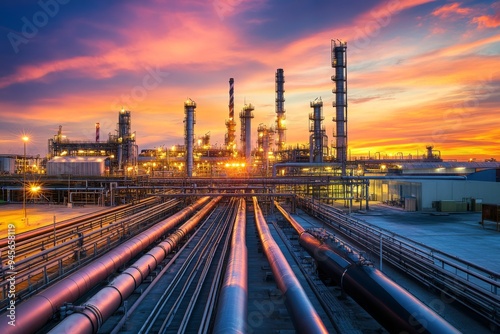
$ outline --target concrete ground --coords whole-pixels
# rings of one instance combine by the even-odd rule
[[[497,257],[500,252],[500,231],[496,231],[496,223],[487,221],[484,227],[480,224],[481,218],[481,212],[440,213],[436,212],[406,212],[400,209],[380,204],[372,204],[369,211],[361,213],[353,213],[352,215],[373,225],[383,228],[421,243],[458,257],[464,260],[472,262],[482,267],[500,274],[500,262]]]
[[[67,206],[59,205],[35,204],[26,204],[26,210],[27,222],[24,221],[24,212],[22,204],[8,204],[0,206],[0,239],[7,237],[7,228],[9,224],[13,224],[16,226],[15,230],[16,234],[22,233],[26,231],[54,223],[54,216],[57,222],[83,215],[106,209],[107,208],[92,205],[69,208]]]

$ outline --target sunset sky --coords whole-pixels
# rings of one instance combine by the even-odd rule
[[[139,150],[183,143],[183,101],[189,97],[197,103],[195,132],[198,137],[210,131],[212,144],[223,145],[228,115],[228,79],[235,79],[235,111],[238,115],[246,100],[255,106],[252,137],[255,141],[257,124],[273,125],[275,118],[275,71],[284,68],[287,129],[287,144],[308,143],[309,102],[320,96],[323,100],[326,132],[332,142],[333,93],[330,41],[335,38],[347,42],[348,70],[348,129],[349,149],[352,156],[411,154],[423,154],[427,145],[433,145],[445,159],[494,158],[500,161],[500,1],[369,0],[363,1],[314,0],[310,1],[289,0],[135,1],[20,0],[0,2],[0,154],[18,154],[23,152],[22,135],[29,135],[28,154],[47,155],[47,140],[57,133],[59,125],[70,140],[95,140],[95,122],[100,122],[102,141],[115,132],[121,106],[132,111],[132,129],[136,134]],[[237,137],[239,145],[240,121],[237,117]]]

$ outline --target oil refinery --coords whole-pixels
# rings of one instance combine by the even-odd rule
[[[440,239],[433,245],[367,222],[373,209],[395,211],[407,230],[422,228],[415,234],[434,234],[423,225],[409,222],[424,213],[430,222],[455,213],[482,218],[474,223],[475,233],[488,233],[488,238],[498,237],[500,209],[500,162],[445,161],[435,146],[424,147],[421,155],[373,156],[351,159],[349,149],[348,120],[347,42],[331,39],[330,49],[332,90],[334,105],[324,105],[321,96],[309,101],[310,113],[304,113],[304,122],[308,121],[309,142],[304,144],[286,142],[285,69],[275,69],[275,118],[271,124],[252,124],[259,108],[246,100],[236,120],[235,94],[239,94],[237,79],[228,77],[228,115],[220,124],[226,128],[223,145],[212,145],[210,131],[197,136],[196,96],[179,101],[179,120],[183,120],[184,142],[169,146],[138,150],[140,139],[133,130],[134,110],[119,109],[116,131],[102,140],[100,123],[95,123],[95,140],[82,141],[67,139],[62,126],[48,142],[47,159],[24,155],[0,155],[0,201],[7,206],[23,204],[23,231],[15,235],[16,260],[9,260],[9,237],[0,240],[2,286],[0,333],[351,333],[461,333],[472,328],[462,324],[461,316],[450,315],[450,309],[465,313],[487,332],[497,333],[500,325],[500,270],[439,248]],[[28,206],[31,211],[37,206],[48,212],[57,208],[76,210],[81,207],[94,207],[95,212],[56,222],[56,217],[38,226],[30,225]],[[424,300],[416,286],[435,296]],[[324,122],[333,122],[333,133],[327,133]],[[446,307],[436,308],[436,301],[450,300]]]

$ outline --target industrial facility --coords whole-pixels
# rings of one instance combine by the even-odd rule
[[[25,155],[0,155],[2,173],[0,201],[23,205],[23,224],[29,226],[26,203],[68,207],[97,206],[101,211],[66,220],[26,230],[16,236],[16,297],[11,299],[10,264],[3,257],[0,308],[2,312],[1,333],[178,333],[274,333],[282,331],[301,333],[457,333],[461,330],[432,305],[423,302],[381,269],[384,262],[426,288],[444,296],[494,331],[500,325],[498,272],[355,218],[352,213],[367,214],[375,204],[400,212],[483,213],[482,219],[500,224],[500,163],[495,161],[475,162],[444,161],[435,146],[426,146],[423,155],[387,157],[378,152],[373,156],[351,159],[348,146],[347,42],[331,40],[331,77],[334,100],[332,107],[324,105],[321,96],[309,101],[310,111],[303,119],[308,122],[309,142],[301,145],[286,142],[285,71],[279,67],[275,74],[275,120],[270,124],[252,124],[257,108],[245,100],[237,121],[235,113],[235,78],[229,78],[228,118],[220,121],[226,128],[223,145],[211,145],[209,131],[197,136],[196,98],[179,101],[179,119],[183,108],[184,142],[170,146],[138,150],[140,139],[133,130],[132,111],[119,109],[116,132],[101,140],[100,123],[95,124],[95,141],[71,140],[64,135],[62,126],[49,142],[46,160]],[[0,254],[7,254],[10,245],[7,239],[0,239]],[[324,123],[331,120],[335,128],[329,139]],[[14,319],[16,326],[10,325],[11,305],[17,303]],[[380,260],[378,265],[368,257]]]
[[[354,203],[363,203],[360,208],[369,208],[369,201],[383,202],[389,205],[404,207],[409,210],[428,210],[439,209],[438,201],[469,201],[473,198],[496,202],[500,177],[500,163],[495,161],[471,162],[443,161],[440,151],[429,145],[421,156],[404,155],[400,151],[396,157],[383,156],[378,151],[372,156],[351,159],[348,153],[347,43],[339,40],[331,40],[331,60],[334,101],[331,108],[324,105],[320,97],[310,102],[309,125],[310,136],[308,144],[292,144],[286,142],[285,71],[280,67],[275,74],[275,124],[260,124],[252,126],[255,113],[260,112],[250,103],[245,102],[239,114],[240,141],[236,135],[238,127],[234,102],[236,84],[234,78],[229,78],[228,117],[225,121],[226,131],[223,146],[212,145],[210,141],[210,131],[201,136],[196,136],[196,102],[189,98],[184,102],[184,142],[172,146],[138,150],[136,134],[132,128],[132,112],[124,109],[118,111],[118,121],[115,133],[109,133],[106,140],[101,140],[99,122],[95,128],[95,141],[71,140],[64,135],[62,125],[55,136],[48,140],[48,153],[46,159],[11,155],[0,157],[0,166],[3,173],[8,175],[25,173],[66,179],[86,176],[144,178],[163,180],[173,177],[204,178],[247,177],[253,176],[274,178],[296,176],[331,176],[329,185],[297,190],[327,202],[343,201],[346,207],[354,207]],[[2,199],[9,202],[18,200],[20,192],[16,192],[13,187],[3,191]],[[331,115],[334,127],[331,143],[325,129],[325,115]],[[63,198],[61,194],[49,193],[50,198]],[[459,182],[460,187],[452,186],[453,182]],[[102,203],[111,203],[115,200],[107,200]]]

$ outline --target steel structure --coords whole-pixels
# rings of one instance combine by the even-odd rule
[[[132,238],[76,272],[29,299],[17,307],[18,314],[23,314],[16,321],[16,326],[11,326],[5,321],[0,322],[0,333],[17,333],[22,334],[33,333],[41,328],[64,303],[70,303],[75,301],[121,267],[163,235],[208,202],[209,196],[200,199],[194,204],[182,210],[158,224]]]
[[[253,112],[254,106],[250,103],[245,104],[240,114],[241,130],[241,142],[242,152],[244,152],[245,158],[248,164],[250,162],[251,154],[251,119],[254,118]]]
[[[276,130],[278,137],[276,144],[278,152],[285,149],[286,134],[286,120],[284,104],[285,101],[284,96],[285,89],[284,91],[284,73],[283,69],[277,69],[276,76],[276,111],[277,116],[276,121]]]
[[[235,151],[236,147],[236,140],[235,142],[236,134],[235,136],[236,128],[236,123],[234,117],[234,79],[230,77],[229,82],[229,118],[226,122],[227,132],[225,138],[225,145],[227,150],[231,151]]]
[[[71,141],[64,136],[62,132],[62,126],[59,126],[58,134],[48,140],[48,155],[49,159],[58,156],[104,156],[110,159],[109,174],[123,174],[129,168],[136,169],[138,160],[138,147],[136,143],[135,133],[131,131],[131,112],[123,109],[119,111],[118,118],[117,134],[113,135],[109,134],[108,141],[100,141],[100,123],[95,123],[95,140],[75,141]]]
[[[313,108],[313,112],[309,114],[310,125],[309,126],[310,138],[309,145],[310,149],[309,158],[309,162],[322,163],[324,156],[328,154],[328,139],[324,126],[321,122],[324,120],[322,106],[323,108],[323,103],[321,98],[316,98],[314,101],[310,102],[310,107]]]
[[[213,334],[238,333],[245,333],[246,331],[248,288],[247,256],[246,237],[246,203],[244,199],[240,199],[238,210],[232,234],[230,255],[227,260],[227,264],[224,281],[222,286],[218,304],[217,314],[213,330]]]
[[[326,333],[328,332],[323,322],[315,310],[282,252],[277,244],[274,240],[260,208],[258,204],[257,197],[253,197],[253,205],[255,213],[255,221],[264,253],[269,262],[275,280],[278,287],[282,292],[288,309],[297,332],[302,333]]]
[[[271,148],[273,143],[274,134],[275,132],[273,127],[268,127],[261,123],[257,129],[257,147],[256,156],[260,158],[260,162],[263,169],[267,170],[269,166],[269,154],[272,154]]]
[[[342,164],[342,174],[345,175],[346,169],[348,139],[347,138],[347,59],[346,55],[347,43],[337,40],[331,40],[331,63],[335,73],[331,78],[335,84],[335,88],[331,91],[335,94],[335,100],[332,105],[335,109],[335,117],[332,119],[335,124],[335,128],[334,139],[335,137],[334,149],[336,153],[336,160]]]
[[[118,132],[118,162],[119,170],[126,171],[128,167],[133,167],[137,165],[137,146],[135,143],[135,134],[131,130],[131,112],[127,110],[122,109],[119,113]]]
[[[194,147],[193,149],[194,143],[194,124],[196,123],[195,119],[195,115],[196,103],[189,98],[184,102],[185,118],[184,122],[185,124],[185,136],[186,158],[186,172],[188,178],[193,176],[193,153]]]
[[[317,238],[314,234],[304,228],[279,205],[275,202],[278,209],[299,235],[299,243],[316,261],[318,267],[325,271],[341,288],[391,333],[461,333],[431,309],[387,277],[382,272],[375,268],[360,255],[341,242],[335,240],[335,245],[328,244]]]

